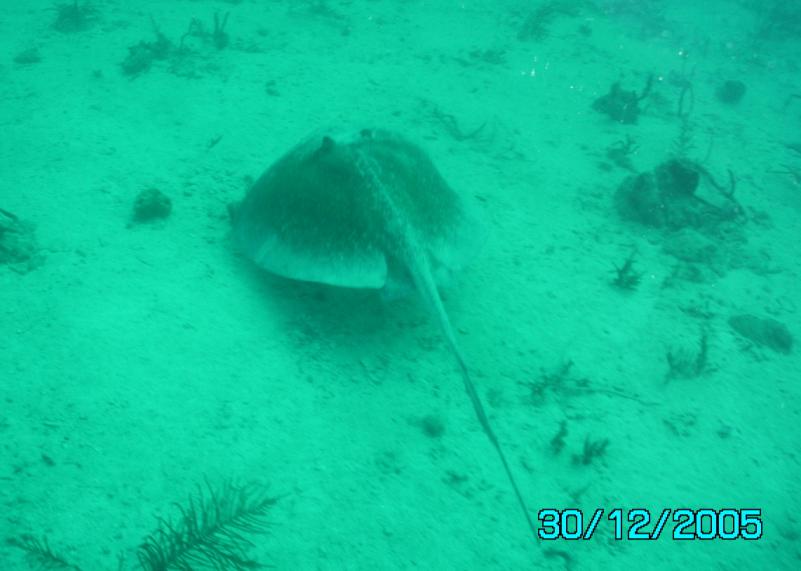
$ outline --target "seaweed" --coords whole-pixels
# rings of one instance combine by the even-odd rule
[[[686,67],[688,60],[688,52],[682,49],[679,53],[682,62],[681,71],[671,71],[668,75],[668,83],[673,86],[679,89],[679,94],[676,115],[683,120],[687,120],[692,112],[695,102],[694,90],[692,81],[695,75],[695,66],[688,74]]]
[[[216,489],[206,482],[205,487],[199,486],[197,493],[184,504],[175,504],[178,515],[171,519],[158,518],[158,528],[144,539],[137,551],[138,569],[145,571],[190,571],[194,569],[234,570],[239,571],[258,568],[264,566],[247,554],[253,545],[250,536],[267,532],[269,525],[267,516],[279,498],[267,494],[267,488],[258,484],[239,485],[231,481],[226,481]],[[27,563],[33,569],[44,571],[81,571],[80,567],[72,563],[51,548],[46,537],[39,539],[26,534],[18,538],[7,539],[8,544],[24,551]],[[118,557],[118,570],[126,568],[124,556],[120,553]]]
[[[176,506],[180,514],[173,520],[159,519],[159,528],[147,537],[138,549],[138,562],[145,571],[165,571],[171,569],[191,569],[195,566],[222,569],[244,570],[258,567],[259,563],[248,556],[246,551],[254,545],[247,536],[266,532],[269,526],[266,516],[278,499],[267,494],[265,488],[255,485],[238,485],[228,481],[217,491],[206,483],[206,489],[200,488],[195,496],[189,498],[187,504]]]
[[[488,123],[485,121],[476,127],[467,131],[463,130],[455,116],[449,113],[442,111],[439,107],[435,107],[432,111],[433,118],[437,120],[448,134],[456,141],[462,142],[477,138],[481,135]]]
[[[152,17],[151,21],[156,39],[152,42],[141,41],[137,44],[128,47],[129,53],[121,65],[124,74],[134,77],[150,69],[154,61],[167,59],[170,54],[173,50],[173,46],[169,39],[161,32],[158,26]]]
[[[589,378],[576,378],[572,375],[571,370],[574,364],[572,360],[567,360],[562,363],[552,372],[548,372],[542,371],[538,381],[520,382],[530,390],[529,397],[531,403],[537,406],[544,402],[548,393],[574,394],[588,391],[590,384]]]
[[[618,140],[607,148],[606,157],[610,160],[617,166],[631,172],[636,172],[631,157],[640,149],[632,136],[627,134],[624,140]]]
[[[539,41],[548,36],[548,26],[552,23],[554,19],[560,16],[575,17],[579,11],[572,3],[563,1],[553,0],[548,2],[544,2],[529,12],[525,17],[522,24],[517,33],[517,39],[522,41],[533,40]]]
[[[724,226],[742,218],[743,209],[734,196],[737,181],[732,171],[728,171],[729,179],[728,184],[719,183],[706,167],[695,161],[682,158],[673,158],[662,163],[651,171],[629,177],[620,185],[615,196],[616,207],[623,218],[634,220],[646,226],[667,228],[673,230],[690,227],[713,233]],[[698,193],[699,185],[703,179],[715,192]]]
[[[227,47],[230,40],[226,29],[229,13],[221,15],[215,12],[211,32],[199,18],[192,18],[186,30],[180,37],[176,45],[165,36],[151,18],[156,37],[154,42],[141,41],[137,44],[130,46],[128,55],[121,65],[125,75],[136,76],[149,69],[156,60],[166,60],[170,71],[174,74],[183,77],[196,78],[204,68],[197,62],[209,56],[208,46],[221,50]],[[190,43],[190,39],[197,40]]]
[[[642,272],[636,272],[633,267],[635,259],[636,253],[632,252],[622,265],[615,267],[615,277],[611,282],[611,284],[619,289],[632,291],[638,286],[642,277]]]
[[[680,159],[687,157],[694,146],[693,138],[694,138],[693,128],[687,115],[680,116],[679,131],[677,136],[673,143],[673,157]],[[681,108],[678,112],[681,113]]]
[[[567,421],[562,420],[558,431],[552,438],[550,441],[550,448],[552,455],[556,456],[560,454],[565,445],[565,439],[568,434]]]
[[[649,74],[648,78],[642,92],[638,95],[635,91],[627,91],[622,88],[619,81],[612,84],[608,93],[598,98],[594,101],[592,106],[594,110],[607,115],[615,121],[624,124],[636,124],[640,113],[639,102],[647,98],[652,90],[653,84],[653,74]]]
[[[11,538],[7,540],[7,543],[24,551],[27,563],[32,569],[43,570],[67,570],[80,571],[79,567],[71,563],[61,555],[55,552],[50,546],[46,537],[39,539],[30,535],[26,534],[18,538]]]
[[[644,405],[652,406],[658,403],[644,400],[636,394],[614,387],[594,387],[589,378],[576,376],[572,372],[574,362],[568,359],[560,364],[552,373],[542,371],[538,381],[521,381],[517,383],[529,389],[528,401],[535,406],[541,406],[546,400],[549,393],[563,397],[584,396],[602,394],[634,401]]]
[[[93,5],[88,2],[80,4],[78,0],[71,2],[56,4],[55,8],[57,12],[56,18],[52,25],[55,30],[65,33],[73,33],[83,31],[91,27],[97,21],[98,15],[98,11]]]
[[[181,36],[179,43],[179,50],[186,50],[186,39],[190,37],[199,38],[202,42],[212,44],[216,49],[221,50],[228,46],[229,41],[229,37],[225,29],[230,14],[227,12],[221,18],[219,12],[214,12],[214,27],[210,33],[199,18],[191,18],[187,31]]]
[[[228,11],[221,19],[216,11],[214,17],[214,30],[212,34],[213,45],[219,50],[224,49],[229,43],[229,35],[224,31],[228,20],[229,15]]]
[[[686,121],[689,117],[694,107],[695,100],[694,91],[692,83],[688,80],[681,86],[680,91],[677,108],[677,116],[681,119]]]
[[[585,438],[581,454],[573,454],[573,464],[582,465],[586,466],[591,464],[594,459],[605,456],[608,446],[610,442],[608,438],[603,438],[596,440],[592,440],[588,434]]]
[[[669,368],[665,378],[665,383],[675,378],[682,378],[687,379],[696,378],[709,371],[708,356],[709,347],[708,342],[708,332],[703,328],[699,336],[697,351],[694,352],[686,349],[671,349],[666,352],[666,358]]]

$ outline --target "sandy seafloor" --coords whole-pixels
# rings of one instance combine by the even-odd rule
[[[785,145],[801,142],[798,43],[787,22],[755,34],[764,16],[744,2],[586,2],[547,21],[542,37],[518,39],[519,29],[535,2],[355,1],[97,2],[99,19],[85,31],[65,34],[50,28],[56,13],[50,1],[3,2],[0,25],[0,207],[35,225],[41,260],[32,269],[0,265],[0,569],[28,569],[23,552],[6,541],[30,533],[85,570],[116,569],[119,552],[134,570],[137,545],[200,483],[229,479],[265,481],[280,499],[271,513],[272,532],[254,537],[253,556],[280,569],[798,569],[800,562],[799,352],[780,353],[739,336],[727,322],[735,314],[773,318],[801,336],[799,155]],[[393,128],[425,146],[448,181],[484,218],[484,246],[443,295],[472,374],[533,514],[541,508],[762,508],[765,536],[757,541],[614,541],[608,521],[590,541],[533,541],[493,450],[480,430],[436,323],[415,297],[386,302],[375,292],[335,290],[270,278],[234,252],[226,209],[273,160],[313,129],[337,124]],[[609,162],[605,151],[629,134],[639,146],[631,158],[636,171],[647,171],[671,156],[678,134],[676,73],[691,78],[695,98],[690,155],[722,180],[729,169],[737,176],[736,198],[744,209],[737,244],[714,241],[690,280],[663,232],[620,219],[611,197],[629,172]],[[214,12],[229,12],[230,45],[220,51],[190,36],[184,62],[160,61],[133,79],[120,71],[130,45],[154,39],[150,18],[175,43],[195,16],[209,26]],[[620,125],[591,107],[619,79],[627,89],[641,90],[649,73],[657,79],[636,125]],[[666,380],[668,351],[695,351],[701,330],[708,335],[708,362],[699,376]],[[134,197],[153,186],[172,198],[173,214],[162,222],[130,225]],[[615,270],[634,250],[642,281],[632,292],[610,286]],[[714,90],[727,78],[743,81],[748,91],[738,105],[720,104]],[[586,465],[572,460],[587,438],[610,441],[605,453]],[[572,360],[565,381],[533,399],[531,386]],[[427,415],[442,421],[444,434],[431,438],[420,427]],[[36,47],[40,63],[17,64],[15,55]],[[565,421],[564,451],[553,455],[551,443]]]

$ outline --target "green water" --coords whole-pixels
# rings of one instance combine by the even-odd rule
[[[52,569],[113,570],[203,568],[212,556],[224,570],[253,560],[282,570],[801,569],[800,465],[801,207],[801,3],[769,0],[658,1],[188,0],[54,4],[48,0],[5,1],[0,18],[0,570]],[[471,378],[538,532],[530,530],[496,452],[465,393],[463,379],[436,319],[410,285],[393,283],[383,292],[292,281],[261,271],[235,246],[229,213],[268,167],[302,139],[328,129],[387,128],[420,145],[479,222],[453,249],[470,242],[468,264],[440,283],[442,299]]]

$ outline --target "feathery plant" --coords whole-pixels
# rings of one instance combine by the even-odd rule
[[[29,566],[33,569],[44,571],[80,571],[80,568],[70,563],[61,555],[55,552],[50,546],[46,538],[38,539],[30,535],[25,534],[19,538],[12,538],[7,541],[8,544],[23,550],[26,552],[26,560]]]
[[[240,486],[227,481],[218,491],[207,484],[206,489],[200,488],[195,496],[190,497],[186,506],[177,505],[180,515],[174,520],[159,519],[159,528],[140,545],[138,555],[140,566],[146,571],[165,571],[173,569],[183,571],[199,568],[246,570],[260,567],[260,563],[248,557],[247,550],[254,545],[247,536],[266,532],[269,526],[266,516],[278,499],[268,495],[263,487],[252,485]]]
[[[204,569],[240,571],[261,568],[262,564],[249,556],[248,552],[254,545],[251,536],[266,533],[269,527],[268,514],[277,501],[277,497],[269,495],[266,487],[256,484],[238,484],[227,480],[217,489],[208,484],[198,487],[197,493],[184,504],[175,504],[176,516],[170,519],[158,518],[158,528],[144,539],[137,551],[139,569],[143,571],[188,571]],[[38,539],[28,534],[8,541],[9,544],[24,551],[30,568],[40,571],[81,571],[80,567],[70,562],[51,548],[46,538]],[[124,561],[120,555],[119,570],[125,569]]]

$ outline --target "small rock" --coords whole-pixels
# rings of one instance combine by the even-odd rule
[[[31,48],[23,51],[17,54],[14,58],[15,63],[22,65],[28,65],[35,64],[41,62],[41,57],[37,48]]]
[[[431,415],[427,415],[420,420],[420,426],[424,434],[430,438],[439,438],[444,434],[445,428],[443,423],[438,416]]]
[[[0,208],[0,265],[7,265],[13,270],[19,273],[25,273],[40,265],[42,258],[35,237],[33,225],[18,218],[15,214]]]
[[[770,318],[762,318],[752,315],[735,315],[729,319],[729,325],[739,334],[758,345],[769,347],[775,351],[786,354],[791,353],[794,340],[787,327],[782,323]]]
[[[134,203],[133,216],[134,221],[139,222],[146,222],[167,217],[171,214],[172,204],[170,198],[159,190],[154,188],[149,188],[139,193],[136,198]]]
[[[731,105],[737,104],[743,97],[746,91],[746,87],[743,82],[736,80],[728,80],[719,86],[716,91],[717,98],[722,102]]]

